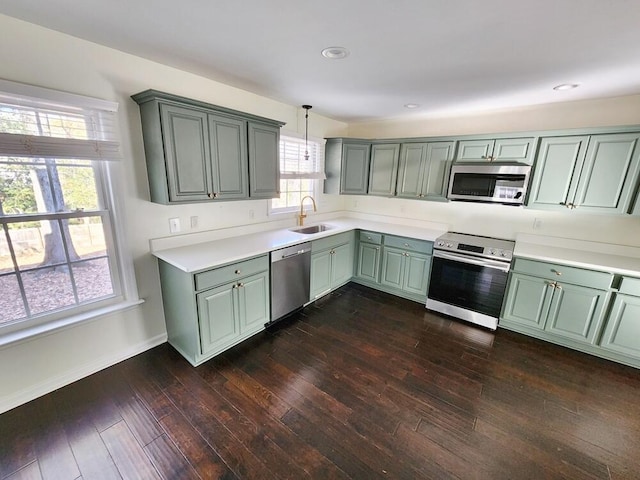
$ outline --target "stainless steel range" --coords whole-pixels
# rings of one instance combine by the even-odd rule
[[[433,259],[426,308],[433,310],[495,330],[497,326],[506,287],[509,269],[515,242],[493,238],[450,232],[439,237],[435,240]]]

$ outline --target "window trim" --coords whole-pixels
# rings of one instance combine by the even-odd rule
[[[122,162],[104,160],[97,151],[95,157],[91,159],[93,168],[96,173],[96,185],[101,202],[100,209],[83,212],[46,213],[15,215],[4,215],[0,224],[0,233],[5,235],[5,224],[18,220],[42,218],[49,220],[55,216],[70,218],[89,216],[102,216],[107,246],[107,256],[111,271],[113,290],[112,296],[94,301],[15,320],[0,325],[0,347],[12,343],[55,331],[96,318],[133,307],[143,303],[138,294],[132,257],[125,229],[123,206],[120,201],[124,177],[120,169]],[[25,101],[67,108],[94,109],[113,115],[113,130],[110,134],[109,144],[119,146],[118,119],[116,115],[118,104],[113,102],[4,80],[0,80],[0,99],[22,97]],[[6,156],[12,153],[0,151],[1,155]]]

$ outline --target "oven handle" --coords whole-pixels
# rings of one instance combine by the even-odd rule
[[[450,253],[434,250],[433,256],[436,257],[469,264],[477,265],[502,271],[507,272],[509,271],[510,263],[501,262],[488,259],[482,259]]]

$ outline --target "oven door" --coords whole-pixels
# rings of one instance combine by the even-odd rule
[[[495,329],[500,313],[508,277],[509,263],[479,258],[435,250],[433,256],[428,295],[427,307],[445,313]],[[479,317],[483,321],[476,321]],[[450,306],[455,308],[446,308]]]

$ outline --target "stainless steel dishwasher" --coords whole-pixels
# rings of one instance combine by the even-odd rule
[[[271,320],[268,325],[278,320],[309,302],[310,286],[311,242],[307,242],[271,252]]]

